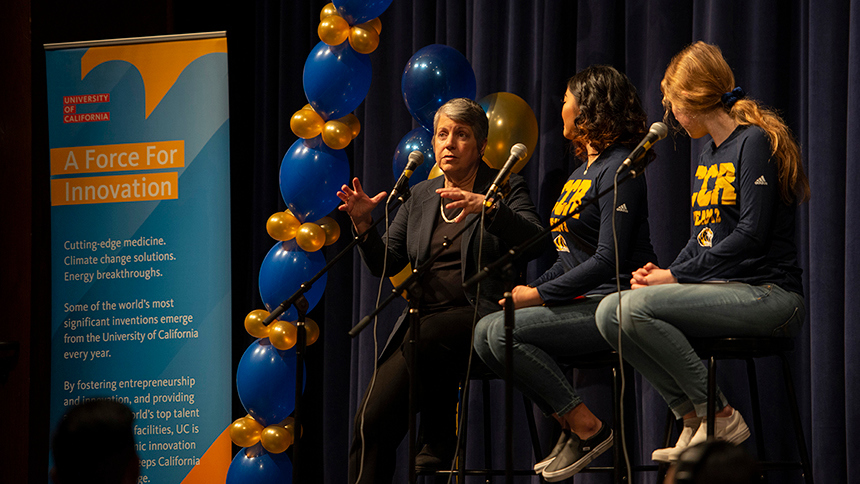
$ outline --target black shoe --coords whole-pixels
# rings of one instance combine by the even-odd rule
[[[557,442],[550,453],[541,461],[535,464],[534,471],[539,474],[553,461],[562,450],[570,437],[571,434],[569,430],[563,429]]]
[[[544,479],[549,482],[555,482],[563,480],[579,472],[597,457],[611,447],[613,442],[613,434],[611,429],[603,423],[597,434],[586,440],[579,439],[575,434],[571,434],[571,438],[566,442],[565,446],[555,459],[542,472]]]
[[[448,448],[448,446],[442,446],[430,444],[425,444],[421,451],[417,454],[415,464],[417,472],[433,472],[449,468],[452,461],[453,449]]]

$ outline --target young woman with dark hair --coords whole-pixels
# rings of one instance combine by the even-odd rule
[[[591,412],[576,393],[555,358],[563,356],[582,355],[610,349],[596,328],[593,314],[600,300],[615,289],[615,260],[611,219],[615,212],[621,272],[625,274],[655,257],[650,241],[645,180],[640,177],[620,184],[616,206],[611,196],[605,196],[553,231],[553,237],[558,254],[557,262],[538,279],[525,286],[516,286],[512,292],[516,309],[513,336],[513,369],[515,384],[547,414],[556,418],[564,430],[550,455],[534,467],[549,482],[562,480],[578,472],[613,444],[612,430]],[[585,162],[571,173],[552,211],[552,223],[608,187],[612,188],[615,172],[631,150],[647,133],[645,113],[635,89],[627,77],[611,67],[596,65],[584,69],[569,80],[562,109],[565,137],[571,140],[575,154]],[[477,325],[474,346],[481,359],[498,374],[504,374],[505,337],[503,312],[498,312],[483,318]],[[628,274],[620,283],[629,288]]]
[[[809,190],[798,147],[785,123],[774,112],[747,98],[742,88],[736,87],[733,73],[717,47],[698,41],[672,58],[661,84],[666,119],[673,117],[692,138],[712,137],[701,152],[692,190],[693,234],[685,248],[666,270],[650,262],[633,273],[632,291],[621,293],[621,333],[624,358],[651,382],[685,426],[675,447],[655,450],[652,460],[667,462],[676,460],[685,448],[706,440],[707,372],[687,337],[789,336],[801,325],[805,315],[801,281],[795,246],[795,205],[809,197]],[[729,405],[724,395],[718,391],[715,438],[739,444],[751,434],[741,415]],[[613,347],[618,341],[618,295],[612,295],[601,302],[596,315],[599,330]]]

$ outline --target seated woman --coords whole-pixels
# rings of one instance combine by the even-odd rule
[[[478,271],[478,253],[486,264],[500,257],[509,249],[538,234],[542,228],[524,180],[511,174],[509,194],[486,212],[483,229],[478,221],[434,262],[430,272],[420,283],[420,345],[418,351],[422,430],[425,445],[415,463],[421,470],[440,468],[452,457],[455,438],[454,425],[458,383],[465,374],[474,320],[496,309],[505,287],[514,283],[498,273],[481,282],[479,299],[474,288],[463,290],[462,283]],[[445,176],[417,183],[412,189],[412,195],[398,211],[388,231],[389,236],[387,273],[382,275],[385,250],[381,236],[373,230],[359,246],[361,255],[371,272],[378,276],[393,276],[409,263],[416,268],[442,245],[445,238],[451,238],[475,217],[479,217],[486,193],[498,173],[481,161],[489,127],[484,110],[474,101],[460,98],[451,100],[439,108],[434,119],[433,146],[437,163]],[[405,310],[396,323],[381,354],[373,383],[368,388],[357,411],[349,462],[350,482],[373,483],[392,482],[396,450],[407,431],[409,381],[405,354],[409,335]],[[338,195],[344,203],[338,208],[349,213],[358,234],[371,226],[371,211],[387,194],[382,192],[370,199],[356,177],[351,188],[344,185]],[[536,244],[519,262],[520,267],[550,245],[548,238],[545,245]]]
[[[528,285],[514,287],[515,325],[513,332],[513,373],[516,386],[540,406],[547,415],[553,415],[564,428],[560,439],[550,455],[534,467],[549,482],[562,480],[578,472],[613,444],[612,430],[590,411],[575,392],[555,358],[563,356],[581,355],[610,349],[595,326],[594,312],[604,295],[615,290],[615,257],[611,219],[615,212],[621,272],[625,273],[656,257],[650,242],[645,179],[639,177],[619,184],[616,205],[608,194],[553,231],[558,258],[555,264],[539,278]],[[569,79],[562,109],[565,137],[571,140],[576,155],[586,161],[571,173],[552,212],[551,223],[569,213],[581,203],[612,186],[616,171],[630,152],[646,134],[646,116],[635,88],[626,76],[609,66],[590,66]],[[503,312],[497,312],[482,319],[477,325],[474,345],[477,353],[486,364],[500,375],[504,373],[505,337]],[[629,275],[621,283],[629,288]]]
[[[673,263],[665,270],[650,262],[633,273],[632,291],[621,293],[621,331],[623,356],[654,386],[685,426],[675,447],[655,450],[651,457],[658,462],[675,461],[685,448],[706,440],[707,371],[686,338],[697,337],[790,335],[801,325],[805,314],[795,243],[795,204],[808,198],[809,190],[797,145],[784,122],[775,113],[746,98],[742,88],[736,87],[732,71],[716,46],[697,41],[672,58],[661,83],[666,120],[671,114],[692,138],[712,137],[701,152],[692,191],[693,223],[692,237]],[[724,395],[718,390],[715,437],[736,444],[748,439],[750,432],[741,415],[729,405]],[[618,298],[615,294],[601,302],[596,315],[599,329],[610,345],[617,346],[619,325],[617,316]]]

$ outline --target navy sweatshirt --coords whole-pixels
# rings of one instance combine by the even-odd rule
[[[612,213],[615,212],[619,247],[620,271],[623,288],[629,288],[630,273],[650,261],[656,262],[656,256],[651,245],[648,218],[646,182],[642,175],[619,184],[617,204],[613,206],[613,196],[611,192],[583,209],[581,213],[555,229],[552,234],[559,258],[550,269],[529,285],[536,288],[545,303],[567,302],[578,296],[586,294],[607,294],[615,291],[615,260],[611,221]],[[551,225],[575,208],[579,202],[594,198],[596,194],[613,186],[613,179],[617,169],[629,153],[629,149],[616,144],[604,150],[588,169],[585,163],[572,172],[553,209],[550,221]]]
[[[772,283],[802,295],[801,270],[798,266],[795,242],[795,207],[781,202],[777,166],[771,158],[771,146],[765,132],[756,126],[740,126],[718,147],[710,140],[701,153],[693,185],[692,202],[693,233],[690,240],[669,268],[679,282],[734,281],[757,285]]]

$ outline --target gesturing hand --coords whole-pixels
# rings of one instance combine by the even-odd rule
[[[359,180],[356,176],[353,180],[353,189],[346,185],[342,186],[341,191],[337,191],[337,196],[342,200],[343,204],[338,206],[338,210],[346,212],[350,217],[357,231],[360,233],[366,230],[372,224],[371,212],[376,206],[388,193],[384,191],[379,193],[371,199],[363,190]]]

